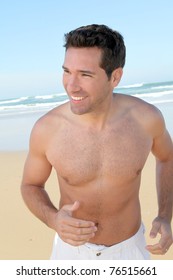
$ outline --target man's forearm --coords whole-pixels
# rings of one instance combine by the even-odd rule
[[[21,187],[21,191],[23,199],[27,206],[33,214],[43,222],[49,227],[52,228],[54,228],[54,224],[55,216],[56,215],[58,211],[51,201],[47,193],[43,187],[34,186],[30,185],[24,185],[22,186]]]
[[[163,162],[157,161],[157,175],[156,182],[157,186],[158,204],[158,216],[164,218],[170,222],[172,218],[173,206],[173,160],[165,162]]]

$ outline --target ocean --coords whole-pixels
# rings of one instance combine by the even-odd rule
[[[44,95],[27,96],[23,95],[22,97],[0,99],[0,129],[1,133],[0,142],[0,150],[6,150],[27,149],[29,136],[32,127],[37,119],[48,111],[57,106],[68,101],[68,98],[65,92],[60,93]],[[149,83],[143,83],[124,86],[117,87],[114,92],[135,96],[144,100],[156,106],[160,109],[164,116],[166,124],[171,136],[173,136],[173,81],[167,81],[169,82]]]

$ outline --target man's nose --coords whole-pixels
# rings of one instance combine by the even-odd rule
[[[80,86],[78,79],[75,77],[70,77],[67,83],[67,90],[70,92],[75,92],[79,91],[81,87]]]

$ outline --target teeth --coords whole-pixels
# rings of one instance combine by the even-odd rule
[[[72,97],[72,99],[77,101],[82,100],[85,98],[83,97]]]

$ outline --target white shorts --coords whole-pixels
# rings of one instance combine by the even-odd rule
[[[140,227],[135,235],[128,239],[112,246],[97,245],[95,244],[89,243],[79,246],[73,246],[68,244],[61,240],[57,233],[55,236],[51,257],[50,260],[146,260],[150,259],[149,252],[145,249],[146,243],[144,235],[145,229],[142,223]]]

